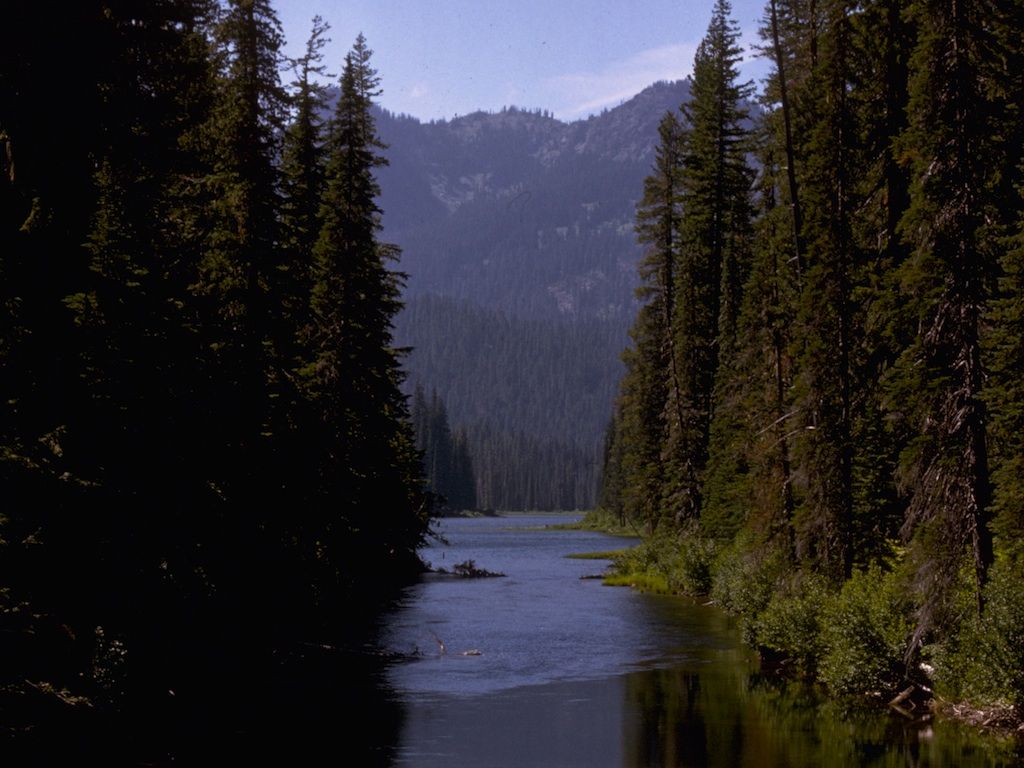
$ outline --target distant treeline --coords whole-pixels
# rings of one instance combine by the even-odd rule
[[[421,387],[417,386],[412,401],[412,417],[418,449],[421,453],[428,490],[435,494],[435,507],[455,511],[477,510],[478,506],[476,484],[471,456],[465,432],[461,429],[453,433],[449,422],[446,406],[435,390],[428,400]]]
[[[478,504],[483,508],[507,510],[593,509],[600,480],[602,433],[599,427],[613,399],[621,367],[610,363],[626,339],[618,320],[596,318],[527,320],[441,296],[412,297],[396,320],[396,337],[412,348],[407,362],[411,382],[436,388],[444,403],[453,429],[464,432],[473,464]]]
[[[380,241],[375,170],[384,163],[371,109],[379,84],[362,36],[334,71],[340,71],[340,97],[330,123],[322,125],[321,53],[327,26],[316,18],[306,53],[290,65],[296,81],[284,88],[281,26],[267,0],[159,0],[145,3],[78,2],[55,13],[43,5],[16,2],[0,69],[0,657],[0,691],[21,702],[15,710],[0,702],[6,728],[33,716],[33,699],[120,703],[126,692],[185,697],[191,683],[230,686],[230,674],[295,644],[345,635],[388,588],[415,573],[431,515],[390,325],[400,307],[401,275],[388,268],[398,251]]]
[[[748,637],[762,648],[785,654],[838,689],[887,692],[912,684],[991,705],[1024,705],[1024,600],[1020,589],[1024,550],[1024,273],[1021,114],[1024,103],[1024,51],[1020,3],[874,0],[854,7],[838,1],[768,0],[762,24],[763,54],[773,66],[763,99],[764,118],[750,131],[743,105],[752,89],[738,81],[739,37],[726,0],[717,0],[711,24],[695,58],[691,102],[664,117],[657,161],[637,213],[637,230],[648,251],[641,267],[643,300],[606,452],[602,508],[673,545],[654,547],[681,589],[711,592],[745,617]]]

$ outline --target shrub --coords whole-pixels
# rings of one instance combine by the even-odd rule
[[[603,584],[607,586],[627,586],[643,592],[655,594],[671,594],[671,590],[665,578],[659,574],[643,572],[625,572],[604,576]]]
[[[789,579],[773,594],[764,610],[751,623],[751,632],[755,645],[760,649],[783,657],[792,663],[798,671],[807,676],[813,676],[823,651],[821,632],[823,617],[836,597],[826,578],[812,574],[796,574]]]
[[[707,594],[711,585],[711,568],[714,557],[714,543],[700,537],[694,527],[678,533],[660,533],[647,537],[637,546],[616,555],[612,567],[613,575],[605,580],[607,584],[629,583],[645,591],[668,592],[693,596]]]
[[[715,546],[713,541],[704,538],[694,529],[681,534],[674,555],[669,563],[668,574],[669,585],[674,592],[694,596],[707,595],[712,589],[712,569],[715,553]]]
[[[958,635],[936,659],[936,679],[944,693],[982,707],[1015,707],[1018,712],[1024,711],[1024,592],[1021,588],[1020,565],[1004,559],[992,569],[991,578],[985,590],[985,611],[981,617],[973,616],[968,619]]]
[[[741,617],[741,629],[744,641],[752,645],[756,645],[756,617],[767,607],[780,581],[787,572],[787,559],[782,548],[767,548],[739,538],[732,546],[722,552],[715,563],[711,597],[727,611]]]
[[[779,581],[786,572],[786,562],[781,550],[760,550],[747,547],[739,541],[720,554],[715,565],[711,594],[714,600],[730,613],[752,617],[761,612],[767,605],[775,591]]]
[[[912,627],[909,618],[909,607],[893,574],[885,572],[877,565],[855,573],[825,610],[822,619],[821,636],[823,655],[819,668],[819,679],[835,691],[850,693],[887,693],[896,691],[906,676],[905,652]]]

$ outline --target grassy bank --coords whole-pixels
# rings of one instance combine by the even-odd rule
[[[634,525],[602,510],[590,510],[580,520],[572,523],[556,524],[549,527],[555,530],[584,530],[602,533],[609,535],[631,538],[640,538],[642,534]]]

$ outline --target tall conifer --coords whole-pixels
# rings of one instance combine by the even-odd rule
[[[749,145],[745,101],[752,93],[752,84],[739,82],[739,32],[727,0],[717,0],[708,29],[695,57],[691,101],[682,108],[687,123],[682,140],[683,173],[681,198],[684,214],[680,222],[681,256],[676,292],[679,309],[674,318],[674,343],[680,367],[681,424],[670,423],[666,454],[670,457],[667,504],[675,518],[697,520],[702,506],[704,474],[708,459],[711,424],[715,408],[715,391],[720,362],[732,355],[743,289],[749,267],[749,248],[752,211],[749,198],[752,174],[745,160]]]
[[[288,259],[281,266],[282,298],[292,334],[291,347],[301,342],[300,337],[307,333],[309,297],[312,289],[313,249],[319,235],[319,214],[325,179],[325,139],[322,115],[326,110],[326,86],[316,79],[326,74],[322,50],[329,40],[326,36],[329,26],[321,17],[315,16],[304,55],[290,62],[295,73],[292,98],[292,117],[284,136],[281,167],[283,200],[282,213],[283,247]]]
[[[913,180],[909,207],[901,221],[902,231],[914,251],[901,273],[919,324],[918,339],[904,354],[895,383],[908,418],[921,435],[906,449],[901,469],[903,482],[911,496],[904,532],[913,538],[921,605],[917,639],[944,617],[944,609],[966,558],[971,564],[979,601],[993,555],[990,515],[991,492],[989,480],[986,407],[983,398],[982,324],[995,262],[989,222],[1000,219],[993,207],[992,182],[1000,168],[991,119],[993,105],[981,76],[987,41],[981,31],[990,6],[984,1],[917,0],[911,7],[920,33],[913,56],[908,126],[902,146],[912,161]]]
[[[806,497],[798,515],[798,555],[838,580],[850,575],[852,564],[853,397],[856,385],[852,379],[857,331],[853,295],[859,258],[851,230],[855,202],[853,169],[858,157],[858,132],[850,99],[853,73],[850,11],[843,0],[824,3],[825,24],[819,35],[818,63],[808,84],[807,100],[815,118],[807,148],[805,195],[808,210],[803,232],[807,244],[806,271],[800,306],[801,337],[799,406],[805,427],[798,445],[807,486]]]
[[[392,346],[392,319],[400,307],[401,275],[386,266],[398,256],[397,248],[378,241],[381,213],[376,201],[379,191],[374,170],[386,163],[372,113],[373,100],[379,93],[379,83],[364,36],[360,35],[347,55],[340,81],[340,95],[329,133],[326,187],[320,212],[321,228],[314,250],[310,359],[304,369],[309,394],[321,421],[321,492],[328,503],[319,503],[321,542],[330,570],[349,569],[371,557],[405,567],[415,560],[415,550],[425,533],[428,512],[422,490],[421,471],[406,401],[399,388],[402,378],[399,351]]]

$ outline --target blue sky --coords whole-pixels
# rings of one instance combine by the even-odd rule
[[[276,7],[288,39],[287,55],[301,54],[315,13],[330,23],[332,43],[325,51],[330,72],[338,72],[343,57],[360,31],[365,34],[384,88],[379,102],[388,109],[424,119],[448,118],[481,109],[493,111],[508,105],[549,110],[562,120],[574,120],[616,105],[656,81],[678,79],[690,73],[695,49],[706,31],[712,0],[278,0]],[[762,0],[733,0],[733,15],[743,31],[742,45],[757,43],[756,31]],[[756,81],[767,71],[763,60],[749,60],[743,74]]]

